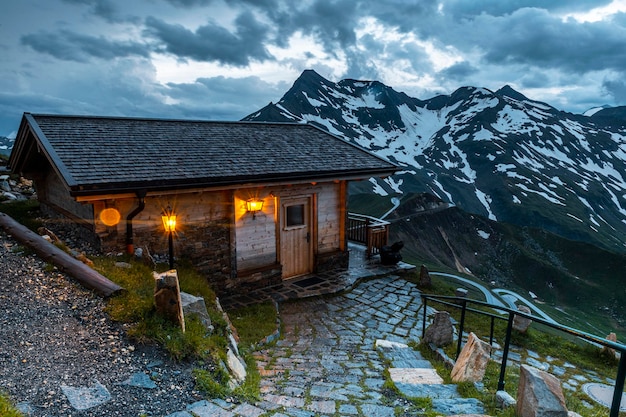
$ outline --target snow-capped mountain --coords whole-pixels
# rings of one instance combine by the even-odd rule
[[[369,181],[370,192],[397,197],[415,192],[429,192],[465,210],[500,221],[543,228],[568,238],[586,241],[621,252],[626,251],[626,108],[601,109],[586,116],[563,112],[547,104],[529,99],[507,85],[495,92],[484,88],[462,87],[450,95],[442,95],[425,100],[413,98],[376,81],[345,80],[332,82],[309,70],[303,73],[277,104],[271,104],[243,119],[262,121],[300,121],[313,122],[402,166],[404,171],[383,181]]]
[[[8,139],[10,138],[0,136],[0,154],[9,155],[13,146],[14,140],[16,139]]]

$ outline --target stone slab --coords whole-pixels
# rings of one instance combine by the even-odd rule
[[[61,385],[61,389],[73,408],[80,411],[89,409],[98,406],[107,402],[112,398],[107,388],[95,380],[95,384],[91,387],[74,387],[63,385]]]
[[[396,384],[398,383],[409,384],[443,384],[444,382],[434,369],[420,368],[389,368],[390,379]]]

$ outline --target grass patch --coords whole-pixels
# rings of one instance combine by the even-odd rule
[[[0,392],[0,416],[7,417],[23,417],[23,415],[15,406],[7,394],[3,392]]]
[[[27,200],[20,200],[8,202],[3,202],[0,206],[0,211],[8,215],[16,221],[27,227],[29,229],[36,232],[38,228],[44,224],[39,220],[40,212],[40,205],[38,200],[34,199],[29,199]]]
[[[151,268],[128,257],[118,259],[107,257],[94,258],[95,268],[110,279],[125,288],[125,292],[108,300],[106,311],[113,320],[131,324],[127,334],[140,343],[155,342],[164,347],[171,357],[176,361],[195,360],[200,366],[193,370],[196,388],[210,398],[234,397],[243,401],[258,401],[260,397],[260,376],[253,358],[247,351],[250,346],[275,330],[276,310],[272,304],[255,306],[232,313],[241,338],[239,349],[247,365],[247,376],[245,381],[233,391],[230,387],[230,378],[225,364],[227,347],[228,325],[215,303],[215,294],[210,288],[206,279],[195,271],[192,266],[181,262],[177,269],[181,291],[204,298],[214,330],[210,335],[196,316],[192,315],[185,317],[185,334],[179,327],[157,314],[154,305],[154,280]],[[116,262],[124,260],[127,267],[116,266]],[[265,334],[271,322],[271,330]],[[264,335],[257,339],[259,333]]]
[[[277,329],[277,312],[273,302],[263,302],[265,303],[256,304],[233,310],[228,312],[231,321],[237,330],[240,340],[241,347],[245,348],[249,348],[258,343],[266,337],[274,333]]]

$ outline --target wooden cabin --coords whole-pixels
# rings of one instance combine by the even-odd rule
[[[154,254],[168,254],[168,238],[162,216],[167,212],[176,216],[176,229],[171,233],[175,257],[189,259],[206,274],[213,287],[220,292],[270,285],[308,273],[348,267],[346,227],[348,182],[393,174],[397,166],[312,125],[292,123],[229,122],[53,115],[39,115],[24,113],[9,162],[12,171],[33,180],[43,209],[75,225],[104,253],[143,248]]]

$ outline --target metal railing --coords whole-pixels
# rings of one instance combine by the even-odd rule
[[[389,222],[370,216],[348,212],[347,239],[363,244],[367,247],[367,257],[380,253],[380,247],[388,245],[389,231]]]
[[[458,340],[456,356],[458,359],[461,349],[466,312],[470,312],[490,317],[491,321],[490,332],[490,345],[493,345],[494,331],[494,324],[496,319],[507,321],[507,326],[499,378],[498,383],[498,390],[504,390],[505,378],[514,318],[517,315],[573,336],[620,352],[620,356],[614,388],[612,403],[610,410],[610,417],[619,417],[622,396],[626,375],[626,345],[618,343],[572,328],[537,317],[511,308],[499,306],[476,300],[453,296],[442,296],[421,294],[424,312],[423,317],[422,338],[426,330],[427,304],[428,300],[456,308],[461,309],[461,317],[459,323]],[[470,308],[467,303],[483,306],[507,313],[505,316]]]

